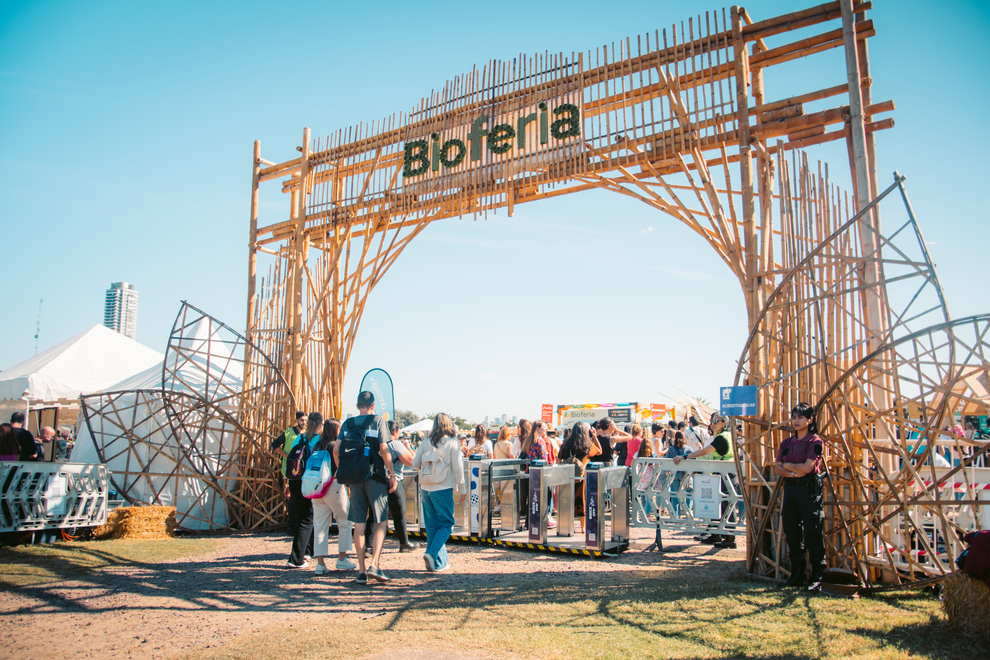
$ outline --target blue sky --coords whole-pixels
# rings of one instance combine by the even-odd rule
[[[101,321],[104,290],[115,280],[132,282],[140,292],[138,340],[161,351],[183,298],[241,330],[245,315],[246,247],[252,142],[261,139],[263,157],[277,162],[294,157],[305,125],[316,135],[409,108],[448,79],[486,61],[546,50],[570,53],[663,27],[720,5],[690,2],[553,3],[470,3],[66,2],[0,2],[0,230],[6,255],[2,286],[7,313],[0,315],[0,369],[33,355],[38,299],[44,299],[40,339],[41,351]],[[440,409],[478,421],[487,414],[536,416],[540,404],[630,400],[663,401],[684,392],[715,399],[719,386],[730,384],[747,331],[739,285],[710,249],[688,229],[641,204],[602,191],[517,207],[515,215],[436,222],[407,249],[369,301],[345,383],[345,402],[354,398],[360,376],[371,367],[385,367],[395,380],[397,405],[423,414]],[[954,317],[990,311],[980,254],[990,238],[981,196],[988,174],[988,134],[983,125],[990,90],[975,68],[989,59],[990,4],[974,2],[877,1],[871,14],[879,33],[871,42],[875,101],[894,99],[896,128],[877,135],[882,186],[895,168],[904,174]],[[782,96],[845,82],[840,54],[815,59],[821,77],[767,81]],[[288,201],[270,184],[262,198],[262,223],[284,220]],[[751,2],[745,5],[755,20],[804,8],[814,2]],[[811,152],[844,169],[845,148]]]

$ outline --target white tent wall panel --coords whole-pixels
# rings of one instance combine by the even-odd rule
[[[73,455],[75,461],[105,463],[110,471],[112,483],[118,492],[133,504],[175,506],[178,528],[188,530],[206,530],[226,527],[229,521],[226,498],[236,485],[236,480],[223,477],[237,451],[237,436],[223,419],[206,419],[197,434],[176,432],[160,391],[140,390],[106,394],[85,401],[89,410],[89,424],[82,425]]]

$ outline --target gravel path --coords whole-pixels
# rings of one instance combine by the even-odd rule
[[[274,624],[288,625],[316,614],[344,622],[357,621],[395,611],[415,601],[446,590],[472,590],[510,583],[525,583],[527,590],[550,584],[608,584],[663,577],[665,573],[703,571],[710,574],[712,560],[724,565],[720,569],[743,573],[745,560],[744,543],[736,550],[721,550],[692,542],[688,536],[672,536],[665,540],[667,554],[648,553],[638,549],[649,543],[645,530],[635,530],[633,549],[614,559],[599,560],[463,544],[448,544],[452,569],[438,574],[425,573],[421,551],[399,554],[395,539],[388,538],[381,565],[393,580],[386,584],[354,585],[355,571],[335,572],[317,578],[313,571],[286,567],[290,539],[281,534],[223,537],[217,552],[153,565],[105,568],[84,580],[23,587],[0,594],[0,611],[6,623],[4,658],[161,658],[222,645],[238,636]]]

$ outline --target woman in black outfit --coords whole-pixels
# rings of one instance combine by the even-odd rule
[[[805,550],[809,556],[811,567],[811,578],[808,591],[818,591],[826,568],[825,547],[823,537],[823,439],[818,436],[813,407],[806,403],[800,403],[791,410],[791,423],[795,433],[783,441],[777,454],[774,469],[775,474],[784,479],[782,522],[790,555],[791,573],[786,586],[801,586],[805,580]]]
[[[575,476],[581,478],[574,484],[574,516],[580,523],[580,531],[584,531],[584,470],[589,460],[601,454],[601,446],[596,436],[591,432],[587,423],[580,422],[575,425],[561,445],[557,460],[558,463],[571,463],[575,465]]]
[[[295,511],[295,525],[291,525],[294,517],[290,515],[290,531],[294,539],[291,553],[287,563],[291,568],[307,568],[309,560],[313,554],[314,536],[314,516],[312,500],[305,498],[302,494],[301,479],[286,479],[286,493]],[[308,415],[306,431],[300,436],[297,444],[308,443],[313,447],[319,442],[324,423],[322,415],[318,412],[313,412]]]

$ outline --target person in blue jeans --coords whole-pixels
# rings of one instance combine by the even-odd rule
[[[683,431],[676,431],[672,442],[663,458],[674,458],[687,456],[691,451],[686,445],[685,437]],[[671,493],[678,493],[685,473],[684,471],[677,471],[672,479],[670,489]],[[680,518],[680,502],[678,497],[671,495],[670,500],[671,506],[673,510],[674,517]],[[689,498],[687,498],[686,506],[690,508],[691,503]]]
[[[427,439],[420,444],[413,459],[413,467],[419,470],[420,487],[427,544],[424,556],[425,567],[431,572],[443,571],[449,567],[448,557],[445,545],[455,524],[454,512],[455,490],[457,502],[464,501],[466,490],[460,445],[456,435],[456,429],[450,417],[440,412],[434,419],[432,430]]]

